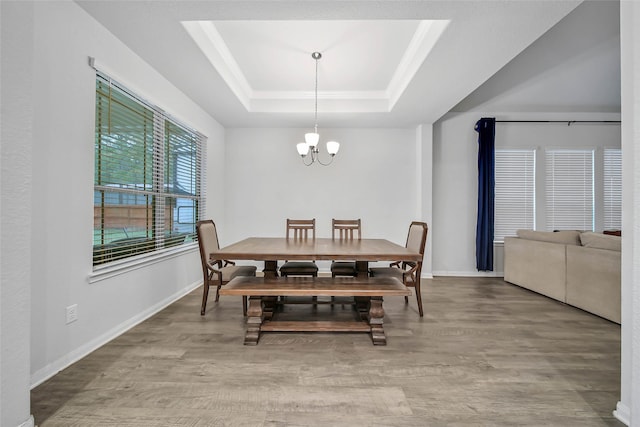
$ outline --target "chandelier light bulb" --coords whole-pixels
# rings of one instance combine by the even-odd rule
[[[312,133],[306,133],[305,136],[305,140],[307,145],[311,148],[315,148],[317,145],[319,141],[319,134],[314,132]]]
[[[327,151],[331,156],[335,156],[338,153],[340,144],[338,142],[334,141],[328,141],[326,144]]]
[[[309,148],[308,144],[304,142],[302,142],[297,144],[297,150],[300,156],[304,157],[308,154]]]

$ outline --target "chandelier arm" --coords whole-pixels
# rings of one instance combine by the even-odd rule
[[[333,162],[335,155],[330,155],[330,160],[326,163],[322,162],[319,155],[317,155],[315,160],[317,160],[319,164],[320,164],[323,166],[327,166],[331,164]]]
[[[312,158],[311,157],[311,162],[308,163],[306,162],[304,157],[302,157],[302,161],[305,166],[310,166],[314,163],[314,159]]]
[[[309,151],[309,155],[310,161],[308,164],[305,160],[306,155],[302,157],[303,164],[306,166],[310,166],[317,161],[317,151],[314,149],[310,149]]]

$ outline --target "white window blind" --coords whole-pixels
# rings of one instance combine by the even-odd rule
[[[545,187],[546,193],[546,212],[547,230],[593,230],[594,224],[594,218],[593,159],[594,155],[593,150],[559,149],[546,150],[546,183]]]
[[[494,241],[502,242],[506,236],[515,236],[518,229],[534,229],[535,197],[535,149],[496,149],[495,154],[495,190]]]
[[[622,221],[621,217],[622,201],[622,158],[620,149],[604,149],[604,156],[604,230],[620,230]]]
[[[195,224],[204,208],[203,171],[201,167],[204,156],[205,137],[179,123],[108,77],[98,72],[96,78],[96,122],[95,145],[93,266],[146,253],[162,250],[195,241]]]

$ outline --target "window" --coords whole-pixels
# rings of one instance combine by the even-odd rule
[[[204,137],[177,122],[106,76],[98,73],[96,79],[96,110],[93,261],[94,266],[141,254],[162,250],[195,241],[195,225],[204,206],[203,173],[201,166],[204,155]]]
[[[594,190],[593,181],[594,171],[593,164],[594,150],[556,149],[546,150],[546,226],[547,230],[594,230]]]
[[[604,230],[620,230],[622,221],[621,217],[622,195],[622,158],[620,149],[604,149],[604,186],[603,190],[604,196],[604,213],[603,226]]]
[[[502,242],[506,236],[515,236],[518,229],[534,229],[535,197],[535,150],[529,149],[495,149],[495,200],[494,241]]]

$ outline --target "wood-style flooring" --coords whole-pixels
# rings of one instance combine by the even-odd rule
[[[403,297],[385,298],[387,346],[373,346],[369,335],[362,333],[266,333],[257,346],[243,346],[245,325],[239,297],[221,297],[219,304],[210,299],[206,315],[200,316],[201,288],[195,291],[32,390],[32,412],[38,426],[377,426],[623,426],[611,415],[620,395],[620,326],[603,319],[494,278],[437,278],[423,281],[424,317],[419,318],[414,296],[406,306]],[[287,314],[314,315],[330,312],[332,305],[297,305],[286,305]],[[333,305],[336,315],[349,315],[351,306]]]

